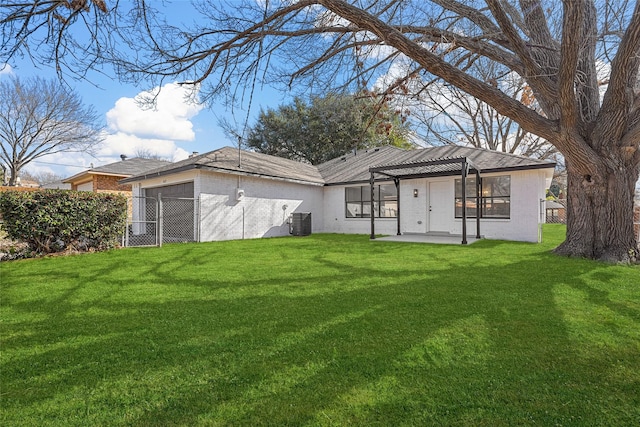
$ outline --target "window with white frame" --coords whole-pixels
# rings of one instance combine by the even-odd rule
[[[510,175],[497,176],[485,177],[481,179],[482,186],[481,191],[481,208],[480,212],[481,218],[493,218],[510,219]],[[466,204],[467,218],[476,218],[477,214],[476,181],[473,177],[466,178],[466,187],[464,200]],[[462,188],[462,179],[455,179],[455,218],[462,218],[462,205],[463,201]]]
[[[371,189],[369,185],[364,186],[345,187],[345,214],[346,218],[371,218]],[[396,188],[394,184],[383,184],[374,186],[374,216],[377,218],[396,218],[397,214],[398,206]]]

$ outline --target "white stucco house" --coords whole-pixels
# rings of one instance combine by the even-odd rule
[[[536,242],[539,238],[539,223],[544,221],[542,200],[552,180],[555,163],[487,150],[454,146],[447,146],[412,150],[384,147],[355,152],[316,166],[262,154],[226,147],[121,180],[121,184],[131,184],[134,197],[152,197],[194,199],[193,208],[181,214],[194,241],[211,241],[288,235],[290,214],[300,212],[311,213],[312,233],[340,233],[377,234],[440,233],[464,236],[479,233],[483,238]],[[134,203],[134,217],[144,217],[143,206]],[[480,205],[480,218],[476,217]]]

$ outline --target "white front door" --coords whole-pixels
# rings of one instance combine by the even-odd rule
[[[449,232],[450,207],[454,200],[449,200],[451,195],[450,187],[450,181],[429,181],[428,204],[429,231],[442,232]]]

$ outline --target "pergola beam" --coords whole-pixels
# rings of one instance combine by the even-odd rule
[[[433,166],[459,163],[465,159],[467,163],[471,166],[475,168],[475,165],[465,157],[457,157],[453,158],[443,158],[425,161],[405,163],[398,164],[386,165],[377,166],[369,168],[370,172],[382,173],[386,171],[392,170],[396,170],[412,168],[416,168],[428,166]]]

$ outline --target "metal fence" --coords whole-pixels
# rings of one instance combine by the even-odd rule
[[[567,199],[548,199],[543,201],[543,209],[544,213],[543,215],[546,223],[559,223],[566,224],[566,215]],[[634,207],[634,234],[638,242],[640,242],[640,205],[636,204]]]
[[[159,234],[161,243],[180,242],[193,242],[198,240],[197,236],[196,217],[197,210],[196,207],[196,200],[192,198],[165,198],[159,197]]]
[[[147,197],[133,197],[129,205],[129,211],[127,215],[127,225],[123,241],[123,246],[158,246],[160,243],[158,239],[159,206],[157,198]]]
[[[198,241],[198,204],[196,199],[190,198],[178,198],[164,197],[160,194],[156,197],[133,197],[130,203],[126,230],[123,239],[123,246],[160,246],[164,243],[185,242],[191,242]]]
[[[566,224],[566,215],[567,199],[561,199],[555,198],[545,200],[544,207],[545,209],[544,213],[545,217],[545,223],[557,223]]]

